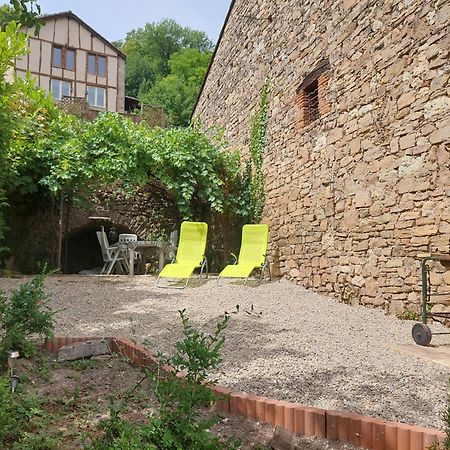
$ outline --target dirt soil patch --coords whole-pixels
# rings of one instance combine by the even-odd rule
[[[99,421],[110,418],[109,405],[112,400],[117,405],[126,399],[121,417],[135,423],[145,423],[149,415],[155,413],[157,403],[150,389],[150,381],[141,370],[132,367],[128,362],[117,356],[101,356],[69,362],[57,363],[54,354],[45,354],[41,358],[33,360],[20,360],[17,370],[22,379],[20,389],[36,396],[40,401],[30,421],[29,434],[38,433],[45,434],[48,443],[59,450],[71,450],[82,449],[91,443],[93,437],[99,437],[102,433]],[[212,429],[225,439],[236,438],[240,441],[242,450],[259,450],[270,449],[270,440],[274,432],[273,427],[245,418],[233,416],[220,412],[218,424]],[[353,449],[352,445],[312,438],[298,436],[296,442],[302,449],[311,450],[333,449],[340,450]],[[218,414],[214,409],[204,410],[207,415]]]

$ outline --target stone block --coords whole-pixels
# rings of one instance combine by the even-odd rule
[[[445,284],[450,286],[450,270],[445,270],[447,271],[443,273],[442,278],[443,276],[443,281]]]
[[[365,280],[365,285],[364,283],[365,289],[365,293],[367,296],[374,297],[378,295],[379,291],[379,286],[377,280],[376,280],[372,278],[369,278]]]
[[[442,96],[431,100],[424,105],[424,110],[425,118],[429,119],[434,116],[438,117],[445,114],[450,108],[450,97],[446,96]]]
[[[408,92],[402,95],[401,95],[397,102],[397,105],[399,110],[404,108],[410,105],[414,102],[416,98],[416,94],[413,92]]]
[[[80,342],[69,345],[65,345],[59,349],[57,359],[58,362],[69,361],[101,355],[110,354],[110,350],[106,341],[100,340],[92,341]]]
[[[424,157],[405,156],[400,160],[398,170],[399,176],[402,177],[419,172],[424,166]]]
[[[343,129],[341,128],[334,128],[327,136],[327,144],[330,145],[335,143],[341,139],[342,139],[343,135]]]
[[[431,143],[433,144],[437,144],[450,140],[450,126],[446,126],[441,128],[440,128],[431,133],[429,137]]]
[[[370,207],[371,206],[373,202],[372,201],[371,194],[369,190],[363,190],[365,191],[360,191],[356,192],[355,197],[355,206],[358,208],[366,207]]]
[[[438,231],[438,225],[432,224],[430,225],[426,225],[415,227],[413,230],[413,234],[420,237],[425,236],[429,236],[436,235]]]
[[[402,136],[399,140],[399,145],[401,150],[407,149],[411,147],[415,146],[416,142],[416,138],[415,134],[408,134],[410,135]]]
[[[270,444],[271,449],[276,450],[295,450],[294,433],[280,427],[276,427],[272,438]]]

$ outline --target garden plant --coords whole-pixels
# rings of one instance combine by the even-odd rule
[[[42,274],[35,277],[29,282],[21,284],[18,289],[14,290],[9,297],[4,292],[0,290],[0,364],[4,364],[6,360],[8,351],[13,350],[19,351],[20,355],[27,357],[31,356],[37,352],[37,347],[34,341],[35,338],[44,338],[53,336],[54,322],[54,312],[50,309],[49,304],[50,299],[44,290],[44,275]]]
[[[138,425],[122,419],[121,414],[126,405],[126,397],[120,405],[110,404],[110,418],[101,424],[105,433],[103,437],[93,443],[92,450],[115,449],[119,450],[144,448],[151,450],[214,450],[239,448],[239,443],[233,440],[225,441],[209,430],[217,421],[217,415],[205,415],[204,409],[211,406],[216,398],[210,388],[216,383],[209,378],[211,371],[215,370],[221,361],[220,351],[225,341],[223,333],[227,326],[230,316],[226,313],[217,324],[214,332],[210,335],[192,326],[184,309],[180,313],[183,330],[183,339],[175,343],[175,354],[167,359],[160,355],[158,366],[147,373],[151,380],[151,390],[158,403],[157,413],[150,416],[147,423]]]
[[[115,449],[207,450],[240,448],[237,441],[224,439],[210,430],[219,418],[210,410],[216,399],[211,389],[216,383],[209,375],[217,369],[221,361],[221,352],[225,339],[224,334],[231,316],[226,313],[220,318],[210,333],[192,325],[186,311],[182,310],[180,314],[183,337],[175,343],[173,356],[158,355],[158,364],[148,369],[143,378],[132,388],[124,392],[111,394],[108,418],[93,426],[93,432],[86,433],[82,439],[84,447],[92,450]],[[29,376],[24,368],[28,365],[22,364],[20,372],[23,380],[16,392],[12,392],[8,372],[0,373],[0,447],[5,448],[44,448],[48,449],[57,448],[61,443],[61,433],[48,432],[47,425],[52,420],[72,421],[72,412],[94,407],[93,403],[84,405],[80,392],[83,387],[76,383],[65,400],[38,397],[28,382]],[[0,345],[3,368],[5,364],[6,351],[12,349],[19,350],[24,358],[34,357],[34,371],[46,383],[53,384],[51,372],[58,366],[45,361],[46,355],[37,355],[38,348],[32,338],[52,336],[54,323],[53,314],[48,307],[49,299],[43,288],[44,275],[40,275],[18,287],[8,299],[3,292],[0,297],[0,324],[1,336]],[[144,380],[147,380],[147,393],[141,391],[141,399],[152,411],[145,421],[131,421],[126,415],[129,410],[129,403]],[[68,367],[77,372],[95,370],[98,365],[92,359],[72,362]]]

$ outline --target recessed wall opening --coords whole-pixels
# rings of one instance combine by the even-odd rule
[[[96,232],[101,230],[101,225],[97,224],[89,224],[70,232],[67,237],[63,242],[63,252],[62,259],[63,273],[68,274],[77,274],[83,271],[95,273],[96,269],[100,269],[103,265],[103,260],[100,245],[97,238]],[[109,223],[111,224],[104,225],[104,230],[108,235],[111,228],[114,226],[118,234],[125,233],[133,233],[130,229],[123,226]]]
[[[328,87],[330,67],[327,60],[322,60],[313,71],[306,76],[298,88],[297,93],[296,101],[299,110],[298,121],[298,125],[302,128],[307,126],[319,120],[322,116],[331,111],[331,106],[328,100]]]
[[[318,81],[316,78],[311,84],[304,88],[304,92],[306,99],[305,112],[305,116],[306,124],[309,124],[320,118],[319,101],[319,88]]]

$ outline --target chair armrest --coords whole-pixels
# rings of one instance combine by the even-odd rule
[[[233,264],[236,265],[238,261],[238,257],[235,253],[231,252],[230,251],[231,256],[235,259],[234,260]]]

